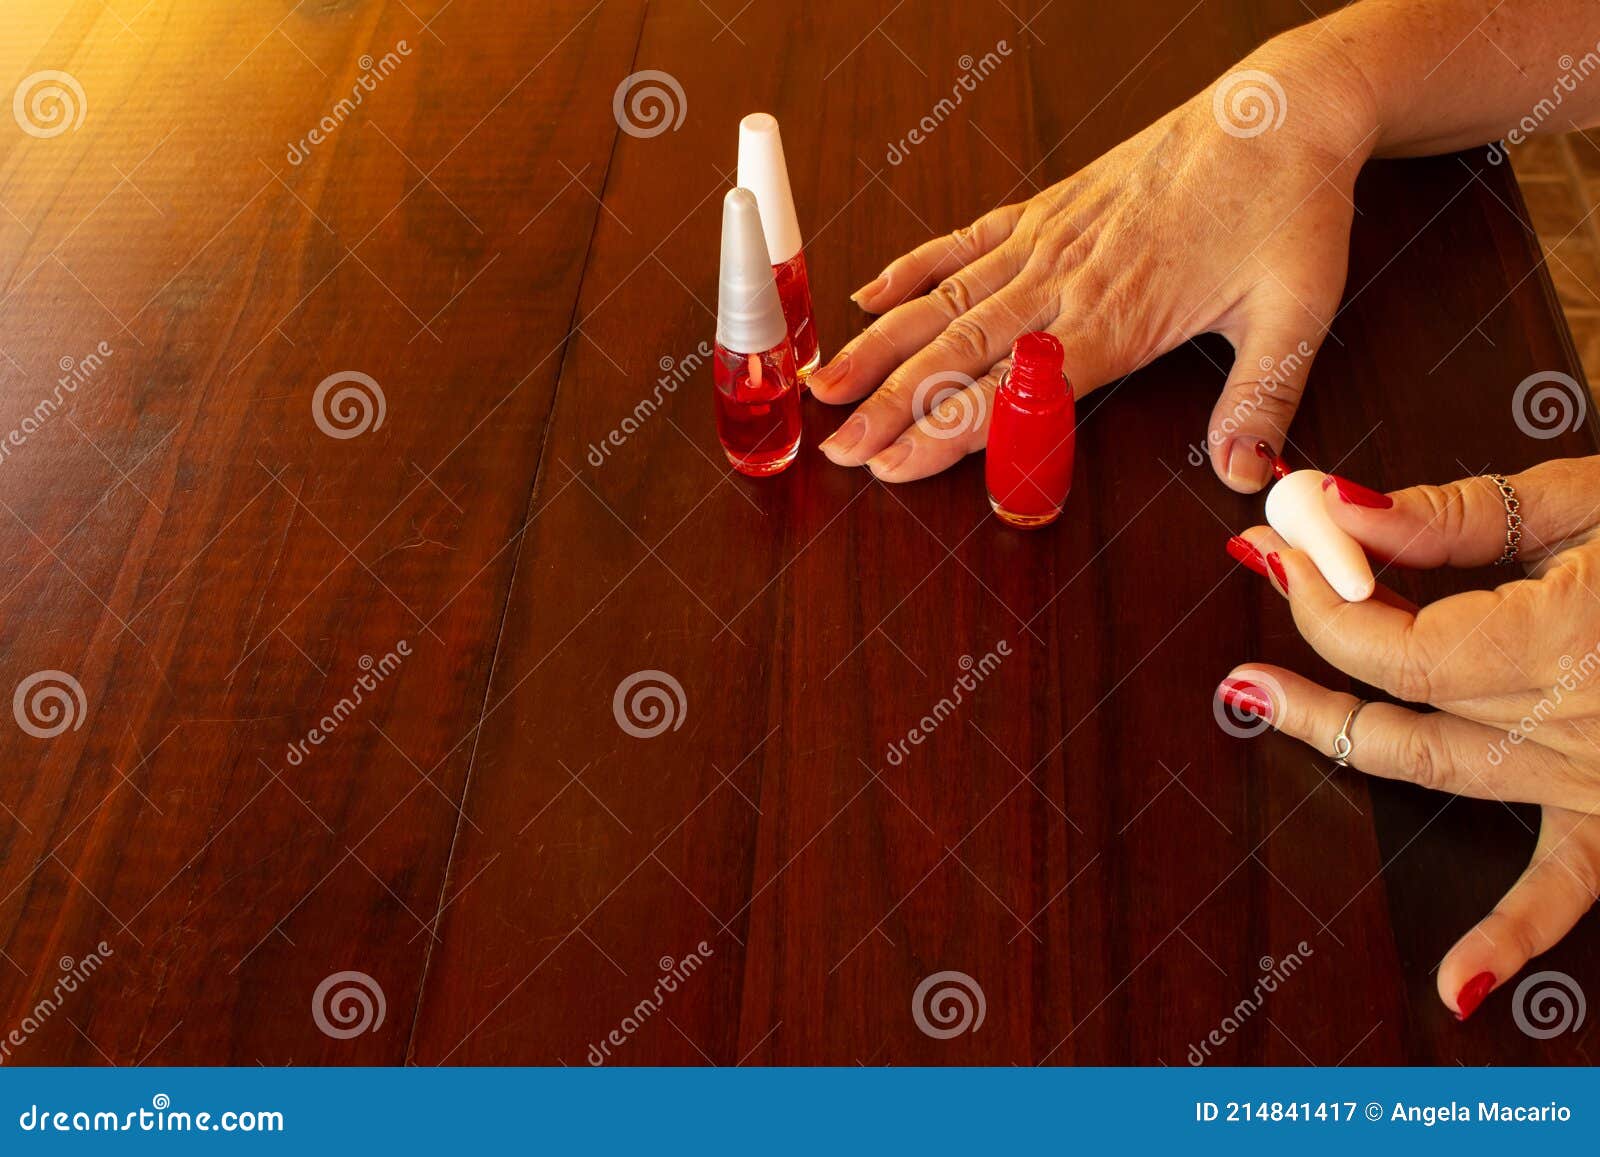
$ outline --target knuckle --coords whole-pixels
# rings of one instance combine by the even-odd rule
[[[1388,676],[1384,682],[1384,689],[1396,698],[1406,702],[1430,703],[1432,694],[1432,682],[1428,668],[1413,655],[1407,654],[1397,657]]]
[[[1540,939],[1535,929],[1526,919],[1509,913],[1503,908],[1497,907],[1494,911],[1503,939],[1509,941],[1515,953],[1523,959],[1529,959],[1541,952]]]
[[[1406,737],[1401,755],[1404,772],[1411,781],[1428,790],[1443,790],[1449,777],[1450,761],[1441,743],[1437,729],[1425,718],[1412,728]]]
[[[1429,527],[1446,541],[1454,541],[1459,538],[1465,528],[1467,519],[1467,503],[1465,494],[1458,482],[1445,485],[1422,485],[1415,488],[1415,492],[1427,511]]]
[[[1414,636],[1408,634],[1392,649],[1390,663],[1382,683],[1383,689],[1400,700],[1419,703],[1432,703],[1434,694],[1433,664],[1414,640]]]
[[[984,219],[958,228],[950,233],[948,239],[950,246],[956,254],[970,260],[981,251],[984,234]]]
[[[990,338],[984,326],[969,315],[961,315],[954,319],[937,340],[942,351],[964,362],[980,362],[990,359]]]
[[[971,290],[964,278],[958,274],[946,279],[935,288],[930,295],[931,300],[946,318],[952,320],[966,313],[972,308],[974,301]]]

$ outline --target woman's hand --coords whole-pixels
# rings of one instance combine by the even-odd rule
[[[1549,462],[1511,478],[1523,518],[1520,557],[1529,575],[1494,589],[1455,595],[1418,610],[1387,591],[1364,603],[1344,603],[1309,560],[1264,526],[1251,529],[1231,550],[1286,596],[1301,634],[1329,663],[1399,699],[1438,707],[1429,714],[1378,702],[1363,708],[1352,728],[1351,767],[1464,796],[1544,805],[1541,831],[1531,865],[1493,912],[1449,951],[1438,971],[1439,993],[1463,1017],[1490,991],[1564,936],[1600,894],[1600,457]],[[1326,481],[1323,496],[1332,517],[1374,556],[1406,567],[1481,566],[1496,562],[1507,545],[1508,514],[1499,486],[1483,476],[1441,486],[1420,486],[1383,495],[1337,477]],[[1266,716],[1274,727],[1327,752],[1356,700],[1280,668],[1254,665],[1234,671],[1218,693],[1236,708]]]
[[[897,258],[854,300],[882,316],[809,380],[819,399],[839,404],[871,395],[821,448],[839,465],[868,465],[884,481],[908,481],[939,471],[985,444],[993,394],[1015,337],[1042,328],[1063,340],[1068,374],[1079,397],[1127,374],[1199,333],[1219,332],[1235,346],[1236,358],[1206,436],[1216,472],[1236,491],[1257,491],[1271,475],[1253,447],[1261,439],[1280,449],[1314,356],[1340,299],[1346,273],[1354,178],[1375,142],[1375,112],[1366,83],[1329,40],[1290,33],[1260,50],[1221,81],[1068,179]]]

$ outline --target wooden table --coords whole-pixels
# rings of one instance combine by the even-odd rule
[[[1529,810],[1449,799],[1347,773],[1287,738],[1232,739],[1212,721],[1211,688],[1237,661],[1271,659],[1346,686],[1308,652],[1278,598],[1223,554],[1225,534],[1259,520],[1259,501],[1229,494],[1185,453],[1202,433],[1228,358],[1216,342],[1186,348],[1086,404],[1070,515],[1048,534],[1010,534],[986,513],[979,458],[926,483],[892,488],[828,464],[814,446],[846,413],[807,401],[807,442],[794,469],[764,483],[731,476],[718,452],[700,345],[712,336],[719,202],[732,174],[737,116],[764,108],[782,119],[827,349],[864,322],[845,297],[894,253],[1072,172],[1307,13],[1298,0],[1003,3],[379,2],[339,5],[116,0],[11,7],[0,20],[0,77],[62,69],[81,87],[82,123],[0,133],[0,424],[20,429],[65,375],[74,385],[0,459],[0,692],[51,671],[72,722],[50,739],[0,727],[0,1032],[31,1023],[5,1057],[20,1063],[570,1063],[685,1064],[1182,1063],[1231,1017],[1216,1063],[1537,1063],[1587,1060],[1581,1035],[1536,1042],[1515,1028],[1507,992],[1461,1027],[1433,996],[1433,964],[1518,873],[1532,844]],[[1371,167],[1362,180],[1348,294],[1293,434],[1307,458],[1385,487],[1592,451],[1588,430],[1540,442],[1510,423],[1509,394],[1534,369],[1580,374],[1511,174],[1479,153]],[[620,132],[612,97],[625,76],[669,73],[683,122],[654,136]],[[982,1026],[944,1039],[919,1029],[913,995],[941,971],[983,995]],[[898,166],[885,151],[1002,38],[1013,54]],[[652,672],[671,723],[653,737],[624,731],[613,699],[638,672]],[[1588,920],[1546,962],[1591,978],[1600,932]],[[1293,952],[1298,970],[1248,1016],[1237,1006]],[[1401,581],[1429,598],[1486,575]],[[346,984],[364,985],[372,1011],[364,1028]]]

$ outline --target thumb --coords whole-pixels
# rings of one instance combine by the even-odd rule
[[[1373,553],[1406,567],[1483,566],[1497,561],[1507,547],[1512,524],[1521,532],[1519,558],[1533,564],[1588,537],[1594,529],[1597,511],[1593,498],[1600,489],[1600,457],[1549,461],[1508,479],[1515,498],[1509,501],[1496,482],[1484,475],[1439,485],[1421,485],[1383,494],[1341,477],[1329,475],[1323,482],[1324,500],[1333,519]]]
[[[1600,818],[1546,806],[1538,840],[1530,865],[1491,913],[1451,948],[1439,966],[1437,984],[1440,999],[1464,1021],[1491,991],[1508,981],[1532,958],[1554,946],[1592,906],[1600,879]]]
[[[1211,416],[1207,439],[1213,467],[1224,483],[1237,492],[1256,493],[1272,479],[1271,463],[1256,450],[1263,441],[1276,455],[1282,452],[1288,427],[1299,405],[1307,377],[1323,332],[1297,302],[1287,296],[1285,303],[1265,299],[1240,321],[1234,365]]]

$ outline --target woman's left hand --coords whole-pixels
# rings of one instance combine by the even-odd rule
[[[1543,804],[1541,830],[1531,864],[1493,912],[1451,948],[1437,971],[1440,999],[1464,1018],[1489,993],[1567,933],[1600,894],[1600,457],[1551,461],[1512,478],[1523,518],[1520,557],[1528,575],[1494,589],[1451,596],[1419,610],[1384,589],[1364,603],[1346,603],[1329,587],[1307,554],[1293,550],[1267,526],[1250,529],[1235,552],[1288,599],[1299,632],[1329,663],[1396,698],[1439,708],[1428,714],[1380,702],[1364,707],[1351,729],[1350,766],[1371,774],[1471,797]],[[1381,494],[1330,476],[1322,494],[1331,516],[1376,558],[1404,567],[1481,566],[1496,562],[1507,545],[1508,512],[1497,484],[1484,477]],[[1235,710],[1268,717],[1273,727],[1327,752],[1357,699],[1280,668],[1252,664],[1235,670],[1217,692]]]

